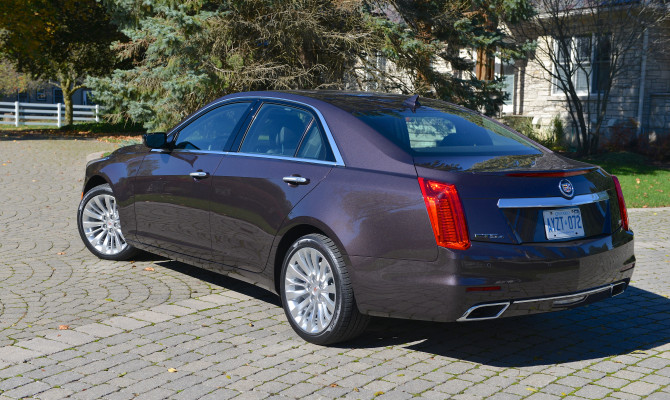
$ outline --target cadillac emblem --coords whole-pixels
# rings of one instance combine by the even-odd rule
[[[574,188],[572,184],[569,180],[565,179],[564,179],[559,182],[559,189],[562,194],[567,198],[572,198],[574,195]]]

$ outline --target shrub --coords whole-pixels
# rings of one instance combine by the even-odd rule
[[[523,134],[538,143],[554,151],[563,151],[566,149],[565,142],[565,131],[563,123],[559,116],[557,115],[551,121],[550,129],[545,131],[539,131],[532,125],[532,117],[520,116],[507,116],[503,117],[503,122],[517,131]]]

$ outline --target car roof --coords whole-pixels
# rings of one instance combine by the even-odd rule
[[[275,91],[265,91],[243,92],[227,95],[221,99],[228,99],[232,97],[241,97],[274,98],[297,101],[301,101],[317,107],[319,105],[308,100],[311,99],[326,103],[352,114],[359,112],[366,113],[381,110],[404,110],[407,106],[406,101],[412,97],[411,95],[372,92],[354,91],[324,90],[279,90]],[[449,108],[459,112],[475,113],[475,112],[457,105],[440,100],[431,99],[426,97],[420,97],[418,102],[427,104],[439,102],[442,109]]]

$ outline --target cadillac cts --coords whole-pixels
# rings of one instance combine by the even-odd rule
[[[598,167],[566,159],[502,125],[475,112],[440,101],[399,95],[307,91],[299,92],[249,92],[225,96],[203,107],[167,133],[146,134],[144,144],[121,148],[107,157],[88,163],[77,225],[84,243],[98,258],[126,260],[139,249],[245,280],[279,294],[290,326],[305,340],[322,345],[346,340],[362,333],[371,315],[438,321],[470,321],[562,310],[584,305],[622,293],[629,283],[635,264],[633,238],[618,180]]]

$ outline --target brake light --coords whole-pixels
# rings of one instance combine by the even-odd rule
[[[624,230],[629,230],[629,224],[626,206],[624,198],[619,180],[616,176],[612,175],[615,185],[617,196],[620,213],[620,217],[622,222],[622,226]]]
[[[464,250],[470,247],[470,242],[464,213],[462,207],[455,185],[429,180],[422,178],[418,178],[436,240],[437,244],[440,246],[453,249]]]

